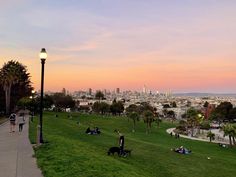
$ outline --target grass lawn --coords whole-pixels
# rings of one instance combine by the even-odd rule
[[[7,121],[7,118],[3,117],[0,117],[0,124],[1,124]]]
[[[58,118],[54,117],[55,113],[45,113],[44,118],[44,139],[49,142],[36,149],[36,155],[38,164],[42,170],[45,177],[122,177],[234,177],[236,174],[236,148],[222,148],[215,144],[204,142],[194,141],[186,139],[176,139],[170,136],[166,133],[166,129],[174,126],[170,123],[162,123],[159,129],[154,125],[152,129],[152,134],[145,135],[145,126],[143,122],[138,122],[136,133],[132,133],[132,121],[128,122],[126,118],[109,117],[105,117],[93,115],[86,115],[72,114],[74,118],[67,118],[68,113],[60,113]],[[118,146],[118,136],[114,133],[114,129],[119,129],[125,136],[125,147],[133,150],[131,157],[108,156],[107,151],[109,147]],[[192,154],[188,155],[182,155],[171,151],[170,149],[182,145],[192,150]],[[101,127],[102,135],[88,135],[84,133],[88,125]],[[31,142],[35,142],[36,128],[37,120],[30,124],[30,135]],[[79,118],[80,125],[76,124]],[[211,158],[209,161],[207,157]]]

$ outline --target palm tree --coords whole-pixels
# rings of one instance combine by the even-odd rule
[[[139,121],[139,114],[136,112],[132,112],[128,114],[128,118],[132,119],[133,121],[133,130],[131,131],[135,132],[136,125],[136,121]]]
[[[235,134],[235,129],[233,125],[234,124],[228,124],[230,123],[227,124],[223,126],[224,136],[229,136],[229,142],[231,147],[232,145],[232,138],[234,142],[235,144],[235,139],[234,141],[235,136],[236,132]]]
[[[6,110],[6,114],[9,114],[10,112],[11,94],[13,84],[14,85],[22,85],[24,84],[26,88],[29,87],[30,83],[31,83],[29,77],[30,79],[29,73],[27,73],[26,67],[20,63],[12,60],[7,63],[6,62],[0,70],[0,82],[3,87],[4,92],[5,92]]]
[[[151,125],[154,120],[154,116],[152,112],[149,110],[148,110],[143,113],[144,117],[144,123],[146,123],[146,134],[150,133],[151,131]]]
[[[215,134],[210,131],[207,133],[207,136],[210,140],[210,142],[215,139]]]

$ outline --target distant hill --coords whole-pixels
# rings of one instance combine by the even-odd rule
[[[195,92],[191,92],[189,93],[175,93],[172,95],[177,96],[182,96],[197,97],[210,97],[214,96],[219,97],[236,97],[236,93],[201,93]]]

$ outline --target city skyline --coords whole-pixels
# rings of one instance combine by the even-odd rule
[[[64,87],[70,91],[105,88],[110,90],[118,88],[122,90],[141,90],[144,84],[152,90],[179,92],[193,92],[236,93],[236,80],[236,53],[235,49],[236,43],[236,26],[234,22],[236,18],[235,6],[236,2],[232,0],[226,1],[201,0],[197,1],[186,0],[173,2],[148,0],[128,0],[124,1],[100,0],[77,1],[73,0],[69,3],[65,0],[51,1],[41,0],[40,4],[35,0],[11,0],[1,1],[0,12],[0,38],[0,65],[12,59],[17,60],[26,65],[32,77],[33,85],[37,91],[40,85],[40,60],[38,55],[42,47],[46,48],[48,55],[45,67],[45,90],[60,91]]]

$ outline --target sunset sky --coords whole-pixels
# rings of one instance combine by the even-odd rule
[[[0,65],[12,59],[18,60],[26,65],[32,77],[33,86],[39,90],[41,65],[38,55],[41,49],[46,48],[48,55],[45,67],[45,90],[59,91],[64,87],[71,91],[91,88],[96,89],[114,89],[118,87],[122,90],[141,90],[144,84],[150,89],[162,91],[171,90],[175,92],[209,92],[236,93],[236,0],[49,0],[0,0]]]

